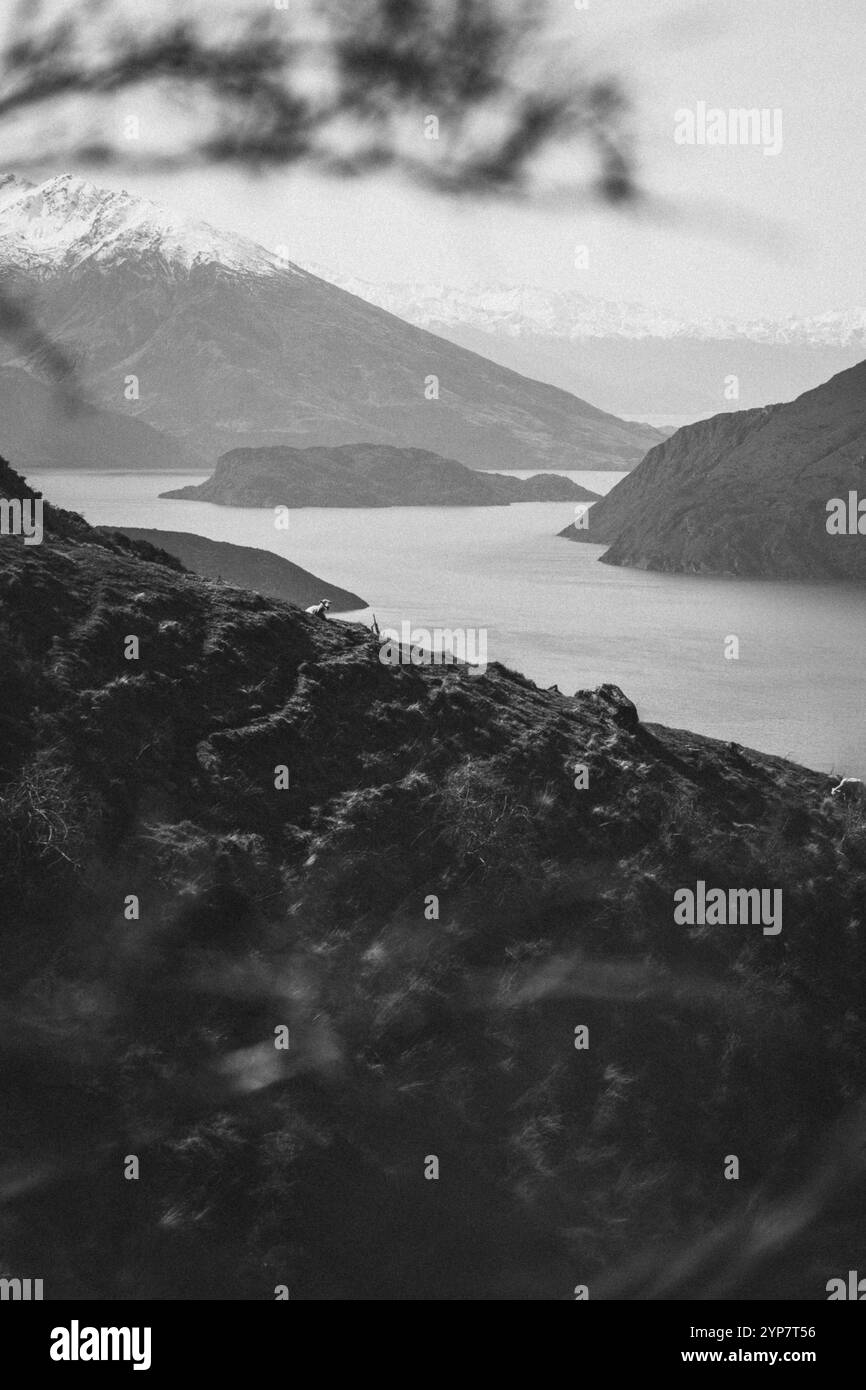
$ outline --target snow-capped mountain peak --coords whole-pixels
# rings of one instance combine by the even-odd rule
[[[176,271],[188,271],[195,266],[215,263],[229,270],[264,275],[281,272],[306,274],[291,262],[245,238],[217,230],[206,223],[174,215],[161,206],[122,190],[103,189],[84,179],[65,174],[35,185],[10,174],[0,179],[0,261],[36,273],[45,269],[73,269],[90,264],[156,259]]]
[[[169,212],[147,200],[66,175],[33,186],[10,178],[0,181],[0,271],[28,291],[43,334],[74,356],[88,398],[101,409],[135,417],[209,462],[235,447],[334,445],[362,441],[426,449],[475,467],[522,468],[528,457],[537,469],[631,467],[659,438],[651,427],[618,419],[577,397],[521,375],[381,312],[253,242]],[[18,339],[0,342],[8,367],[40,377],[42,356]],[[432,364],[449,384],[442,410],[431,411],[420,389]],[[124,385],[129,374],[143,386],[128,404]],[[117,446],[103,440],[103,457]]]

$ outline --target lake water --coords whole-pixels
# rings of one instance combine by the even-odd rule
[[[76,510],[93,523],[188,531],[219,540],[271,550],[367,598],[381,625],[486,629],[488,660],[497,660],[567,694],[609,680],[621,686],[646,720],[663,722],[790,757],[814,768],[866,777],[866,734],[863,696],[866,667],[866,594],[854,587],[670,576],[606,566],[596,562],[604,547],[568,542],[555,534],[573,519],[570,503],[539,503],[483,508],[306,509],[292,512],[288,531],[276,531],[272,510],[228,508],[200,502],[159,500],[158,492],[201,480],[205,475],[52,472],[32,473],[28,480],[57,505]],[[605,493],[622,474],[570,474],[594,491]],[[724,659],[725,638],[739,637],[739,660]]]

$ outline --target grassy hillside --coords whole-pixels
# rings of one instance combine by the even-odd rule
[[[4,922],[0,1041],[4,1122],[0,1168],[2,1271],[44,1277],[46,1297],[268,1299],[285,1283],[294,1299],[566,1299],[584,1283],[593,1297],[825,1297],[824,1283],[862,1261],[866,827],[825,800],[826,778],[778,759],[643,723],[614,686],[566,699],[496,665],[479,677],[457,668],[382,665],[369,632],[184,573],[150,553],[52,510],[43,546],[0,538],[0,893]],[[784,928],[675,926],[672,893],[702,878],[714,885],[782,887]],[[589,788],[574,788],[574,763],[589,766]],[[740,1180],[723,1179],[729,1154],[740,1157]],[[289,790],[275,789],[276,766],[289,767]],[[123,657],[129,636],[139,637],[139,660]],[[124,915],[129,894],[140,899],[139,920]],[[574,1047],[578,1026],[589,1027],[589,1048]],[[4,466],[0,492],[21,486]],[[274,1047],[279,1028],[289,1028],[289,1050]]]

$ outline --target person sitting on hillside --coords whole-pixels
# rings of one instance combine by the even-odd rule
[[[307,607],[305,611],[309,614],[320,617],[327,618],[327,611],[331,605],[330,601],[326,599],[314,605]]]

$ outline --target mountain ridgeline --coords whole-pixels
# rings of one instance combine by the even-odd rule
[[[386,662],[370,631],[185,572],[174,558],[46,505],[44,543],[0,536],[0,899],[3,910],[1,1231],[5,1266],[44,1274],[46,1298],[272,1300],[278,1284],[300,1300],[572,1300],[578,1282],[595,1298],[823,1298],[827,1279],[859,1264],[866,1239],[863,1119],[852,1103],[866,1089],[866,825],[825,796],[829,779],[775,757],[649,724],[615,686],[560,696],[493,662],[486,669]],[[677,925],[673,894],[700,882],[781,890],[785,920],[775,936],[754,925]],[[0,493],[29,496],[12,470],[0,463]],[[739,1155],[739,1182],[722,1180],[724,1155]],[[142,1181],[123,1180],[128,1154],[139,1157]],[[424,1179],[434,1154],[439,1180]]]
[[[180,442],[201,466],[233,447],[336,445],[361,441],[429,449],[476,468],[628,469],[660,438],[650,426],[623,421],[558,388],[529,379],[424,331],[293,265],[284,254],[200,224],[172,217],[152,203],[63,175],[35,187],[12,177],[0,182],[0,268],[8,291],[23,298],[42,330],[73,357],[85,392],[93,405],[139,420]],[[39,352],[22,352],[21,342],[10,342],[1,361],[43,374]],[[70,466],[59,449],[53,466]]]
[[[590,510],[585,528],[570,525],[560,534],[572,540],[607,544],[604,563],[662,571],[810,580],[866,580],[866,535],[859,532],[858,502],[866,502],[866,362],[862,362],[789,403],[715,416],[682,429],[650,451],[642,464]],[[866,504],[862,528],[866,534]]]
[[[186,569],[201,576],[249,589],[257,593],[305,607],[326,598],[336,611],[355,611],[367,607],[366,601],[354,593],[318,577],[292,562],[268,550],[216,541],[190,533],[126,527],[99,528],[104,531],[119,531],[133,541],[145,543],[178,559]]]
[[[482,506],[534,501],[596,501],[598,495],[569,479],[550,473],[522,479],[476,471],[426,450],[360,443],[335,447],[235,449],[219,458],[213,476],[204,482],[163,492],[162,497],[212,502],[224,505],[258,507],[285,505],[295,507]]]

